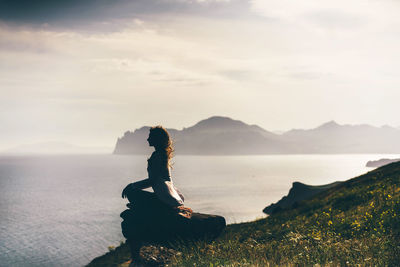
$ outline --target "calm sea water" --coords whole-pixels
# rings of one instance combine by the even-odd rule
[[[0,156],[0,266],[82,266],[109,250],[107,246],[116,246],[124,239],[121,233],[119,215],[125,208],[126,201],[121,198],[121,192],[127,183],[146,177],[147,156],[85,155],[67,156]],[[318,185],[351,178],[369,171],[365,166],[366,161],[385,157],[398,159],[399,155],[270,155],[266,156],[175,156],[174,161],[173,178],[176,185],[186,196],[186,205],[199,212],[224,215],[228,223],[241,222],[263,217],[262,209],[269,204],[278,200],[286,194],[294,181]]]

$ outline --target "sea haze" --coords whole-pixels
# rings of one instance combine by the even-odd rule
[[[125,208],[126,200],[121,199],[121,190],[129,183],[147,176],[146,170],[147,156],[134,155],[62,155],[58,156],[0,156],[0,266],[81,266],[107,251],[107,246],[115,246],[124,240],[120,228],[120,214]],[[262,208],[286,195],[293,181],[316,185],[350,178],[362,174],[369,170],[365,165],[367,161],[387,157],[398,158],[400,155],[281,155],[247,156],[176,156],[174,160],[173,179],[186,197],[186,205],[199,212],[224,215],[228,223],[241,222],[263,217]]]

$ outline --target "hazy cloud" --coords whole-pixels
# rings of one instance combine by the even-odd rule
[[[343,10],[338,10],[322,9],[324,10],[311,11],[303,15],[305,20],[320,26],[324,28],[329,28],[333,29],[338,28],[344,29],[355,28],[360,27],[368,23],[368,17],[362,16],[355,14],[350,14]]]
[[[0,3],[0,20],[17,23],[51,25],[73,27],[88,27],[91,23],[95,23],[98,28],[100,23],[105,28],[113,26],[107,24],[117,21],[143,16],[169,14],[176,15],[197,15],[211,16],[215,15],[222,16],[230,16],[233,14],[244,14],[249,7],[248,0],[56,0],[2,0]]]
[[[302,24],[303,23],[313,23],[321,27],[334,28],[350,28],[373,23],[380,25],[382,22],[387,23],[394,20],[398,21],[396,14],[400,7],[398,1],[390,0],[354,0],[350,1],[344,0],[306,0],[302,1],[282,0],[251,0],[251,9],[258,14],[264,16],[288,23]]]

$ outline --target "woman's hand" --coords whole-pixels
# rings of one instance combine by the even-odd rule
[[[132,188],[132,184],[129,184],[123,189],[122,194],[122,198],[126,198],[129,196],[127,196],[129,192]]]

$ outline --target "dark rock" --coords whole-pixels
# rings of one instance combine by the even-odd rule
[[[317,186],[308,185],[298,182],[294,182],[290,190],[288,195],[284,197],[276,203],[274,203],[264,208],[263,212],[269,215],[276,213],[282,210],[292,208],[296,208],[300,206],[302,200],[308,199],[343,182],[335,182],[330,184]]]
[[[142,242],[152,244],[164,244],[173,242],[179,240],[179,241],[192,240],[207,238],[213,239],[220,235],[220,234],[226,225],[225,219],[221,216],[196,213],[192,213],[192,217],[188,218],[166,210],[156,210],[136,208],[134,207],[121,213],[121,217],[125,220],[121,223],[123,235],[128,239],[140,240]]]

